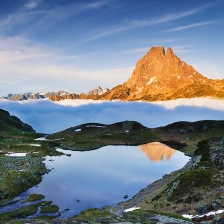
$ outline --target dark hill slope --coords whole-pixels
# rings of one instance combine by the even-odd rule
[[[9,112],[6,111],[2,109],[0,109],[0,132],[7,132],[16,131],[31,132],[35,132],[33,128],[29,125],[25,123],[23,123],[20,119],[15,116],[10,116]]]

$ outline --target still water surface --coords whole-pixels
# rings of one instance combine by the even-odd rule
[[[67,208],[71,210],[62,213],[62,217],[69,217],[79,213],[88,208],[101,208],[106,205],[111,205],[128,199],[152,182],[173,171],[183,167],[190,159],[180,152],[163,145],[158,146],[159,143],[154,144],[146,144],[139,147],[133,146],[107,146],[96,150],[83,152],[77,152],[59,149],[58,150],[67,153],[71,153],[70,157],[64,155],[59,157],[46,157],[46,166],[53,171],[43,176],[42,182],[37,186],[30,189],[25,193],[39,193],[45,195],[47,200],[52,200],[54,204],[58,205],[61,211]],[[122,198],[126,195],[130,196],[127,199]]]

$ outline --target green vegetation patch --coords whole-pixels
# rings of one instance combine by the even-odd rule
[[[49,223],[53,223],[51,222],[46,222],[48,219],[49,221],[56,218],[57,216],[58,215],[54,215],[50,216],[52,215],[48,215],[46,216],[38,216],[31,219],[33,222],[34,220],[36,224],[37,223],[42,223],[40,224],[46,223],[44,224]],[[38,220],[42,221],[40,222],[36,222]],[[44,219],[44,223],[43,221]]]
[[[102,218],[111,217],[115,215],[111,213],[107,210],[103,210],[96,208],[94,209],[90,209],[80,212],[82,213],[76,216],[74,216],[74,218],[83,219],[95,220],[97,218]]]
[[[39,183],[41,180],[42,175],[48,172],[43,162],[43,158],[27,156],[23,157],[18,157],[2,156],[4,157],[0,157],[0,168],[1,178],[0,193],[2,201],[4,199],[11,198],[18,195],[24,191],[25,190]]]
[[[31,194],[28,199],[24,200],[22,203],[22,204],[27,202],[31,202],[43,199],[45,198],[45,196],[41,194]]]
[[[49,144],[56,146],[60,146],[61,148],[66,149],[78,151],[87,151],[97,149],[104,146],[109,145],[135,145],[144,144],[153,141],[159,141],[159,139],[155,133],[150,129],[145,127],[139,123],[134,121],[123,121],[125,122],[120,122],[109,125],[94,123],[82,124],[48,136],[47,138],[50,139]],[[77,132],[76,130],[82,130]],[[57,141],[53,139],[58,139]]]
[[[41,213],[53,213],[58,212],[59,208],[58,206],[54,205],[48,205],[50,206],[41,207]]]
[[[199,142],[197,146],[198,148],[195,150],[194,155],[194,156],[198,156],[198,155],[202,156],[202,157],[199,164],[202,165],[206,162],[207,163],[210,159],[209,145],[209,141],[208,140],[204,140],[200,142]],[[208,163],[207,165],[209,165]]]
[[[24,218],[25,218],[30,215],[35,214],[37,211],[39,206],[44,206],[48,205],[52,203],[51,201],[44,201],[39,203],[27,206],[20,209],[8,212],[1,214],[0,215],[0,221],[9,220]]]
[[[191,220],[180,215],[171,213],[163,212],[152,210],[147,210],[139,209],[131,212],[123,213],[124,219],[130,222],[132,221],[133,222],[147,223],[151,223],[153,221],[152,217],[155,215],[162,215],[168,217],[186,221],[194,223]]]
[[[172,200],[179,200],[184,196],[188,193],[192,192],[194,188],[195,189],[201,187],[205,188],[205,189],[209,186],[213,185],[213,174],[210,170],[206,170],[201,169],[197,170],[191,170],[182,175],[179,180],[180,180],[179,184],[177,185],[176,189],[174,189],[173,193],[169,199]]]
[[[10,204],[13,204],[19,201],[21,199],[19,198],[14,198],[16,199],[11,198],[10,199],[6,199],[1,201],[0,203],[0,207],[3,207]]]
[[[14,116],[10,116],[9,112],[2,109],[0,109],[0,130],[3,131],[16,131],[31,132],[35,132],[31,126],[22,122],[21,120]]]

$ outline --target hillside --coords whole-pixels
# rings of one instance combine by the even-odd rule
[[[9,114],[10,113],[2,109],[0,109],[0,132],[7,131],[7,132],[16,131],[31,132],[35,132],[31,126],[25,123],[24,123],[18,118]]]

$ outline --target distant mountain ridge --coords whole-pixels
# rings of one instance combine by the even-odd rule
[[[90,90],[87,94],[88,95],[97,95],[95,94],[101,95],[109,91],[109,89],[107,88],[102,89],[100,86],[98,86]]]
[[[57,101],[65,99],[83,99],[106,100],[113,100],[117,99],[120,100],[137,101],[141,100],[146,101],[160,101],[182,98],[207,97],[224,98],[224,80],[219,80],[209,79],[198,72],[191,66],[176,56],[171,48],[168,48],[166,52],[163,46],[156,47],[152,47],[149,52],[138,61],[134,70],[130,78],[124,83],[115,87],[101,95],[72,94],[61,96],[52,96],[48,98],[54,101]]]
[[[0,97],[0,99],[7,99],[15,101],[19,101],[31,99],[44,99],[54,95],[61,96],[69,94],[69,93],[63,90],[61,90],[57,92],[48,92],[32,93],[33,92],[27,93],[11,94],[5,95],[7,96]]]
[[[31,93],[33,92],[27,93],[11,94],[5,95],[7,96],[0,97],[0,99],[7,99],[15,101],[19,101],[32,99],[36,100],[41,99],[43,99],[54,96],[61,97],[66,96],[71,94],[63,90],[61,90],[57,92],[49,92]],[[101,88],[100,86],[96,86],[96,87],[88,91],[87,94],[82,93],[82,94],[87,95],[101,95],[105,93],[110,90],[107,88]]]

